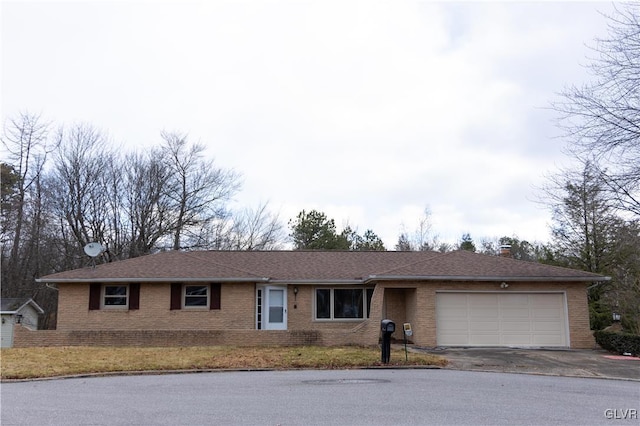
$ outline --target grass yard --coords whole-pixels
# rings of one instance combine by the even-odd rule
[[[170,347],[166,348],[110,347],[54,347],[1,349],[0,354],[1,380],[40,378],[82,374],[124,372],[186,370],[231,369],[324,369],[370,367],[383,365],[380,360],[381,356],[379,348],[347,347],[322,347],[312,346],[290,347]],[[446,366],[446,359],[435,355],[410,353],[406,362],[404,350],[392,350],[389,365],[404,366]]]

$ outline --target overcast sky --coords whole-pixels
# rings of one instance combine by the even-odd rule
[[[537,190],[547,175],[567,163],[549,105],[566,84],[579,84],[589,77],[584,67],[595,37],[606,35],[606,19],[598,12],[611,13],[611,2],[550,2],[312,1],[91,2],[15,2],[1,1],[1,111],[3,121],[21,111],[35,112],[58,124],[89,123],[105,132],[117,146],[147,147],[159,144],[161,130],[189,133],[190,140],[208,145],[207,154],[222,168],[232,168],[243,175],[243,187],[234,205],[251,208],[266,201],[285,223],[303,209],[318,209],[336,220],[339,231],[347,223],[361,233],[372,228],[392,250],[402,229],[415,230],[426,206],[431,210],[434,233],[442,240],[457,241],[467,232],[478,242],[485,237],[514,236],[531,241],[548,240],[550,213],[535,202]]]

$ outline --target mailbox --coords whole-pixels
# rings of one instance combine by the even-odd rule
[[[390,320],[386,319],[381,321],[381,331],[385,333],[394,333],[395,331],[395,323]]]
[[[390,348],[391,334],[395,332],[395,323],[391,320],[385,319],[381,321],[382,340],[381,351],[381,361],[386,364],[388,364],[390,359]]]

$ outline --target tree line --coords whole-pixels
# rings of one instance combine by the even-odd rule
[[[56,295],[53,289],[35,284],[34,278],[51,273],[86,266],[89,261],[82,248],[90,242],[100,242],[106,249],[95,262],[108,262],[136,257],[165,249],[190,249],[249,250],[278,248],[283,242],[283,228],[277,215],[269,211],[266,204],[235,211],[229,209],[229,202],[240,188],[241,176],[235,171],[223,168],[204,156],[204,145],[190,142],[185,134],[162,132],[157,146],[141,151],[121,152],[112,146],[102,132],[87,124],[55,128],[36,114],[22,113],[5,123],[1,139],[8,158],[1,163],[2,203],[2,297],[33,297],[49,312],[54,311]],[[50,326],[55,319],[45,319],[45,326]]]

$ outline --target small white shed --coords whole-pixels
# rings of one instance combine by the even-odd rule
[[[0,330],[0,347],[5,348],[9,348],[13,346],[14,325],[19,324],[31,330],[38,330],[38,324],[39,316],[45,312],[41,308],[32,298],[1,298],[0,303],[1,329]]]

